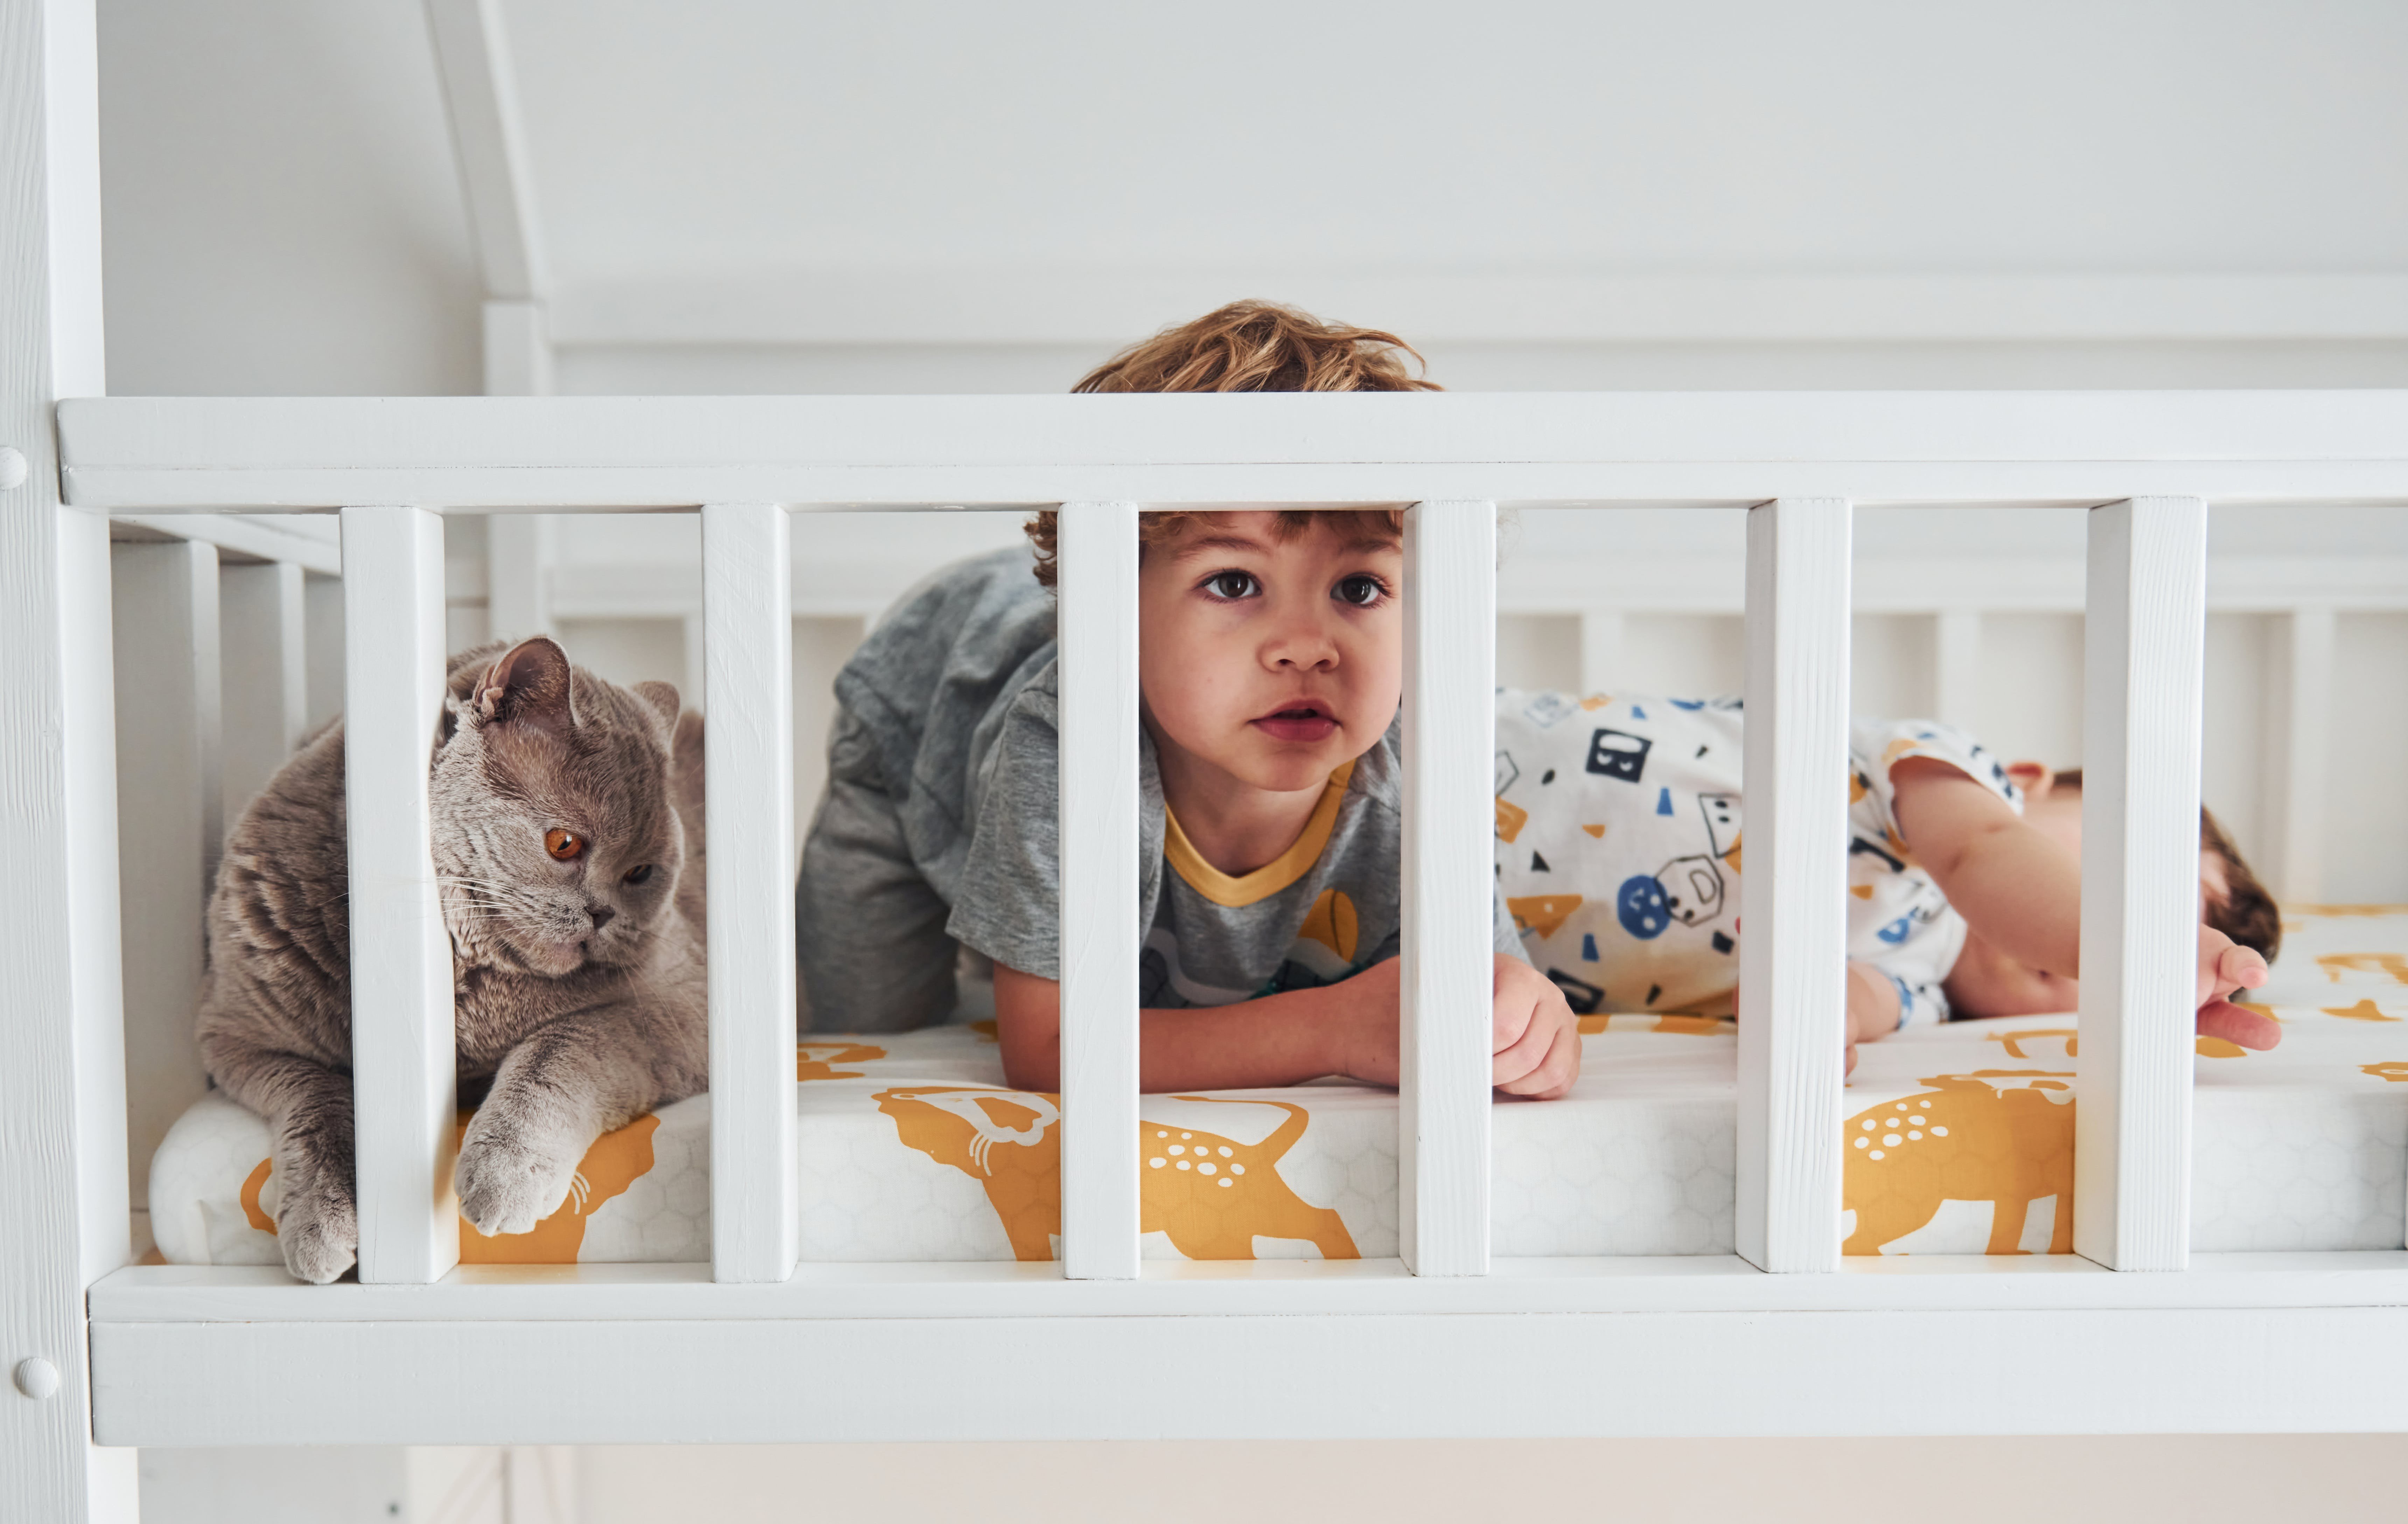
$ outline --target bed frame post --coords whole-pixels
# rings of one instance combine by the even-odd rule
[[[791,520],[782,505],[714,503],[702,510],[706,749],[711,798],[706,810],[713,1279],[720,1282],[782,1282],[794,1273],[798,1253],[796,992],[793,798]]]
[[[52,410],[59,397],[104,394],[96,38],[93,0],[27,0],[0,7],[0,832],[11,859],[0,881],[0,966],[7,970],[0,1050],[0,1519],[137,1524],[136,1453],[93,1445],[85,1289],[130,1258],[111,672],[110,567],[107,521],[63,507]]]
[[[1060,1079],[1063,1274],[1073,1279],[1134,1279],[1139,1265],[1139,965],[1142,942],[1138,888],[1140,837],[1138,569],[1138,508],[1128,501],[1062,504],[1059,515],[1059,793],[1061,908]]]
[[[438,1280],[459,1261],[458,1212],[453,1182],[457,1092],[452,958],[431,855],[430,760],[445,688],[442,522],[437,512],[411,507],[346,507],[342,511],[346,636],[345,749],[349,840],[351,978],[360,1282],[418,1285]]]
[[[192,1034],[205,961],[204,910],[222,848],[219,572],[215,546],[180,540],[163,543],[122,543],[111,546],[116,730],[120,755],[117,795],[122,916],[145,932],[124,942],[123,996],[129,1064],[126,1084],[133,1200],[147,1204],[150,1158],[174,1120],[207,1090],[207,1078]]]
[[[2083,888],[2074,1218],[2075,1252],[2118,1271],[2180,1271],[2187,1266],[2200,824],[2207,504],[2196,496],[2137,497],[2092,510],[2089,524],[2086,649]]]
[[[1841,1099],[1844,1059],[1851,526],[1851,503],[1844,498],[1793,498],[1760,504],[1748,512],[1744,797],[1737,1114],[1736,1247],[1742,1257],[1768,1272],[1825,1272],[1839,1269],[1842,1210]]]
[[[1430,501],[1410,508],[1405,519],[1401,991],[1400,996],[1399,1245],[1407,1269],[1424,1277],[1484,1275],[1490,1268],[1495,743],[1496,508],[1491,501]]]

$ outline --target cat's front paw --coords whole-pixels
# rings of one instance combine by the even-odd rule
[[[356,1262],[358,1244],[357,1209],[350,1192],[321,1179],[303,1188],[286,1192],[277,1217],[277,1239],[289,1272],[303,1281],[322,1285],[336,1280]]]
[[[541,1141],[507,1123],[490,1125],[481,1111],[464,1138],[455,1175],[463,1216],[478,1232],[489,1236],[525,1233],[564,1204],[584,1150],[583,1144]]]

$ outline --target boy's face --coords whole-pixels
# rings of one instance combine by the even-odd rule
[[[2078,983],[2015,959],[1969,929],[1965,946],[1942,985],[1958,1016],[2009,1016],[2071,1012],[2078,1006]],[[2024,821],[2062,845],[2079,861],[2081,851],[2082,791],[2077,788],[2054,789],[2049,770],[2033,762],[2011,764],[2008,773],[2026,793]],[[2221,861],[2203,849],[2200,857],[2200,898],[2197,913],[2203,921],[2209,896],[2222,897],[2226,888]]]
[[[1320,515],[1312,528],[1282,542],[1272,511],[1235,511],[1212,515],[1174,542],[1149,549],[1140,573],[1140,685],[1156,747],[1173,748],[1229,784],[1281,793],[1320,787],[1336,767],[1369,751],[1398,711],[1402,668],[1401,553],[1380,516],[1343,512]]]

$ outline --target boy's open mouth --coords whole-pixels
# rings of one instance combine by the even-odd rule
[[[1251,723],[1281,741],[1316,742],[1326,739],[1338,728],[1339,722],[1326,707],[1313,700],[1297,700],[1256,719]]]

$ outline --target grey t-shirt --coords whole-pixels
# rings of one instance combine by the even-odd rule
[[[1015,549],[949,567],[903,600],[850,661],[836,681],[838,702],[871,736],[915,868],[950,907],[949,935],[1002,964],[1039,977],[1059,979],[1058,694],[1053,596],[1033,581],[1027,554]],[[1303,837],[1276,862],[1239,879],[1221,874],[1195,854],[1166,808],[1151,738],[1140,736],[1140,902],[1145,939],[1140,998],[1149,1007],[1215,1005],[1336,982],[1397,952],[1399,940],[1398,732],[1394,725],[1376,745],[1335,774]],[[1521,943],[1498,899],[1492,913],[1492,945],[1521,956]]]

